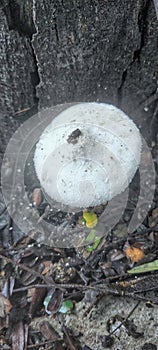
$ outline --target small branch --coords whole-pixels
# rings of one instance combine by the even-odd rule
[[[55,341],[50,340],[48,341],[42,342],[38,344],[27,345],[27,349],[32,349],[42,347],[40,346],[51,345],[52,344],[53,346],[54,342]]]
[[[72,342],[67,330],[66,326],[65,326],[63,322],[62,326],[62,330],[65,335],[65,336],[67,343],[69,349],[72,350],[77,350],[76,346],[74,346],[74,344]]]
[[[135,310],[139,305],[141,301],[139,300],[127,316],[113,331],[109,333],[110,336],[114,334],[116,331],[117,330],[123,325],[124,325],[124,324],[129,318],[133,313]]]

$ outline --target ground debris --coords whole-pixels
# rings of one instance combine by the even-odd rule
[[[48,340],[53,340],[51,341],[56,342],[60,340],[61,340],[61,338],[57,332],[55,330],[50,324],[47,320],[43,321],[40,325],[40,330],[43,336]]]
[[[120,315],[116,315],[108,322],[107,327],[108,331],[110,331],[110,325],[112,324],[114,325],[116,321],[119,321],[121,326],[124,326],[129,336],[133,336],[131,337],[138,339],[136,338],[143,337],[143,332],[139,332],[137,331],[137,327],[134,323],[133,320],[129,320],[129,319],[124,317]],[[116,332],[115,331],[115,328],[114,331],[112,333]]]
[[[114,337],[109,335],[104,335],[106,336],[100,336],[100,338],[103,348],[111,348],[114,343]]]
[[[13,326],[11,340],[12,338],[12,350],[25,350],[27,349],[28,333],[28,325],[23,323],[23,321],[20,321]]]
[[[53,288],[49,290],[45,298],[44,302],[45,310],[49,315],[52,314],[56,314],[59,310],[62,304],[63,298],[63,292],[59,289],[58,289]]]
[[[52,346],[56,349],[67,350],[86,349],[86,345],[80,344],[80,336],[76,336],[73,332],[73,326],[71,330],[65,325],[64,320],[59,323],[60,332],[56,331],[52,325],[49,328],[49,317],[57,319],[61,315],[60,308],[65,301],[71,300],[74,305],[74,309],[70,312],[75,313],[76,306],[78,302],[82,301],[90,304],[87,310],[95,309],[100,302],[102,296],[107,294],[127,297],[144,301],[148,303],[158,304],[158,300],[156,292],[158,288],[157,277],[157,272],[155,271],[137,276],[132,276],[126,272],[134,266],[138,266],[144,262],[149,262],[158,258],[158,240],[156,226],[148,227],[144,225],[132,235],[125,233],[121,236],[117,236],[117,229],[113,231],[112,235],[102,239],[99,245],[96,249],[87,252],[86,248],[72,248],[68,249],[51,248],[43,244],[37,244],[34,240],[23,238],[14,245],[12,239],[8,245],[2,246],[0,253],[1,288],[2,292],[1,299],[3,313],[1,319],[0,336],[7,338],[2,343],[9,347],[11,339],[13,349],[32,349],[35,344],[35,349],[39,347]],[[142,333],[138,331],[134,321],[127,319],[123,316],[117,315],[117,321],[124,326],[128,335],[136,339],[142,336]],[[32,330],[31,325],[37,316],[43,323],[38,332]],[[155,212],[151,211],[151,216],[155,221],[155,216],[157,212],[155,207]],[[84,317],[89,317],[89,314],[85,310]],[[44,317],[48,317],[48,321],[42,321]],[[14,231],[14,225],[12,222],[12,227]],[[129,253],[128,249],[133,249]],[[65,313],[61,316],[66,317]]]
[[[34,317],[35,313],[42,309],[44,299],[47,292],[47,288],[44,288],[40,287],[38,288],[34,288],[30,290],[30,294],[31,301],[29,311],[29,315],[31,318]]]

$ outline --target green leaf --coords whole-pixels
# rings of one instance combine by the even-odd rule
[[[94,241],[96,233],[96,230],[91,230],[86,239],[87,242],[91,242]]]
[[[158,260],[154,260],[156,261],[153,261],[149,263],[143,264],[139,266],[135,267],[133,269],[126,271],[129,273],[133,274],[137,274],[142,273],[149,272],[153,271],[158,270]]]
[[[87,247],[86,251],[87,249],[87,252],[91,252],[97,248],[100,242],[101,238],[100,237],[96,237],[94,242],[92,246]]]
[[[73,307],[73,302],[70,300],[66,300],[68,301],[64,301],[62,304],[61,309],[60,307],[59,312],[63,313],[67,313],[70,312],[70,311]]]

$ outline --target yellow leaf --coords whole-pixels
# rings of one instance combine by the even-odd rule
[[[85,209],[83,212],[83,218],[84,218],[86,222],[86,226],[89,228],[94,228],[97,224],[98,220],[97,215],[93,212],[89,212]]]

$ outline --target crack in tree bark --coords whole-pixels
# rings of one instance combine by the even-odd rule
[[[124,84],[126,80],[128,72],[128,70],[137,60],[140,64],[140,59],[142,50],[145,45],[145,43],[147,32],[148,23],[147,21],[149,10],[151,4],[151,0],[146,0],[144,4],[143,3],[143,7],[141,10],[138,15],[138,22],[139,32],[141,33],[140,46],[137,50],[134,51],[133,55],[133,59],[124,71],[123,71],[120,85],[118,89],[118,104],[121,108],[122,100],[122,91],[124,87]]]

